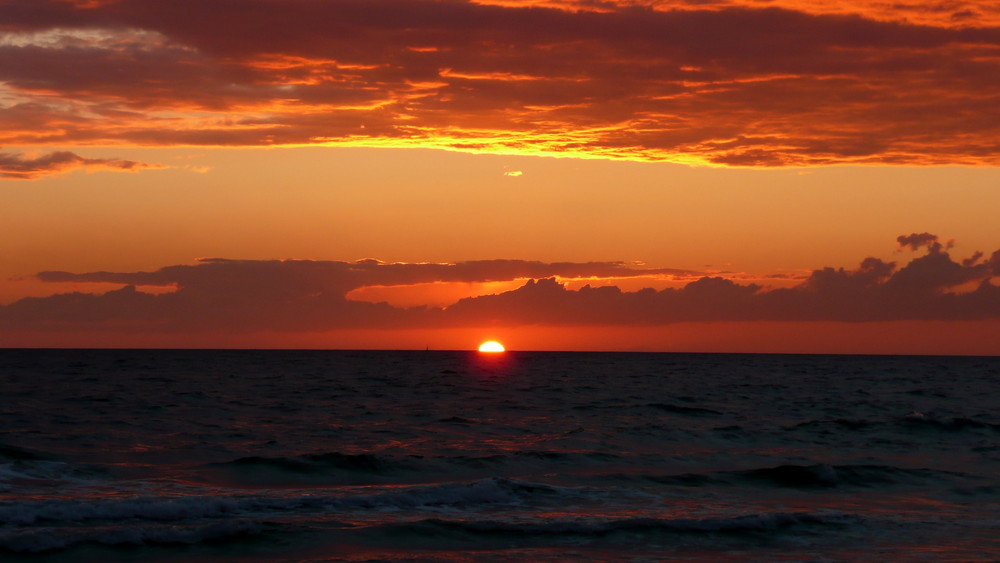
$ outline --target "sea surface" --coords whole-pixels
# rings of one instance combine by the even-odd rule
[[[384,351],[233,351],[17,350],[0,350],[0,561],[753,561],[1000,561],[1000,358],[694,354]]]

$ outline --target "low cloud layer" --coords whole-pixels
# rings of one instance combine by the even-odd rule
[[[657,325],[693,321],[805,321],[1000,320],[1000,287],[990,281],[1000,275],[1000,249],[985,259],[982,251],[957,262],[932,234],[914,234],[900,237],[899,244],[921,249],[922,254],[903,265],[868,257],[854,270],[827,268],[816,270],[803,282],[795,287],[767,290],[755,284],[741,284],[718,277],[703,277],[679,289],[625,291],[613,286],[568,290],[555,277],[629,277],[640,275],[689,276],[693,272],[662,269],[638,270],[619,263],[546,263],[509,260],[481,261],[452,264],[388,264],[370,260],[355,262],[313,261],[249,261],[210,259],[195,265],[172,266],[152,272],[116,273],[40,272],[41,281],[121,283],[125,287],[99,295],[74,293],[23,299],[0,309],[0,328],[11,330],[76,330],[121,329],[155,331],[311,331],[350,328],[431,328],[471,326],[562,325]],[[348,300],[344,296],[353,289],[373,285],[398,285],[438,281],[501,281],[534,277],[518,290],[464,299],[446,308],[406,308]],[[176,292],[156,295],[137,290],[136,285],[176,285]]]
[[[478,152],[563,155],[740,166],[800,166],[844,163],[919,164],[998,164],[1000,155],[1000,8],[986,0],[941,3],[791,0],[762,3],[754,0],[439,0],[233,0],[115,1],[5,0],[0,9],[0,144],[25,146],[81,144],[259,146],[312,144],[433,147]]]
[[[111,159],[85,158],[70,151],[56,151],[45,155],[34,157],[11,153],[0,152],[0,178],[12,179],[29,180],[51,175],[63,173],[78,169],[99,170],[136,171],[157,166],[129,160]]]

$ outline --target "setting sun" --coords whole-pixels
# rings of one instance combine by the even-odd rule
[[[493,353],[498,352],[504,352],[505,350],[504,346],[500,343],[495,341],[488,341],[481,344],[478,349],[479,352],[489,352]]]

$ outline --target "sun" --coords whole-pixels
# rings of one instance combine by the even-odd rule
[[[481,344],[478,349],[479,352],[489,352],[491,353],[504,352],[505,350],[504,346],[500,343],[495,341],[488,341]]]

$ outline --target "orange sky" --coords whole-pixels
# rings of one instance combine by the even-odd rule
[[[78,346],[473,347],[492,330],[513,342],[512,348],[955,353],[1000,354],[1000,340],[982,337],[1000,320],[1000,226],[994,216],[1000,205],[1000,9],[993,2],[821,2],[809,0],[688,2],[683,0],[585,1],[258,0],[203,2],[5,0],[0,12],[0,346]],[[526,282],[547,278],[564,287],[539,298]]]

